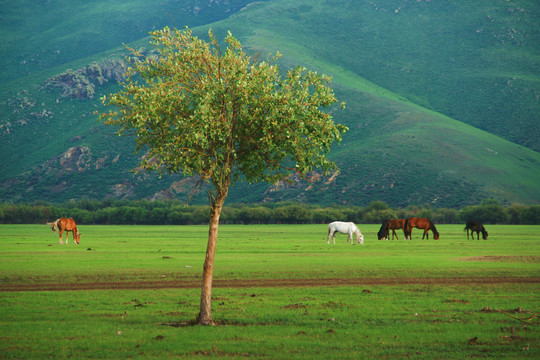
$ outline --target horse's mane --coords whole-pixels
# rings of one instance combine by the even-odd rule
[[[437,235],[439,234],[434,224],[431,219],[428,219],[433,233]]]

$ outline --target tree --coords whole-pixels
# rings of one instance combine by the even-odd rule
[[[211,298],[212,278],[220,215],[230,186],[239,181],[276,183],[296,173],[305,179],[314,168],[320,168],[327,174],[337,166],[326,157],[332,143],[341,141],[341,135],[348,130],[344,125],[334,124],[332,114],[323,111],[338,101],[329,85],[330,78],[300,67],[288,71],[285,77],[281,77],[276,63],[280,53],[268,61],[256,60],[244,52],[240,43],[230,32],[226,38],[226,48],[224,52],[212,32],[208,32],[209,42],[197,38],[189,28],[182,30],[165,28],[151,33],[158,55],[145,57],[137,51],[130,49],[135,57],[119,92],[102,98],[104,104],[116,109],[99,115],[106,124],[118,126],[118,135],[135,135],[136,150],[147,152],[139,167],[145,170],[154,170],[160,173],[180,173],[184,176],[198,176],[200,184],[209,183],[210,221],[207,250],[203,271],[203,282],[198,324],[213,324],[211,313]]]
[[[488,199],[482,201],[480,205],[474,206],[470,206],[466,207],[459,212],[459,216],[464,222],[473,221],[478,221],[482,223],[488,223],[492,224],[503,223],[508,220],[508,216],[504,209],[497,200],[492,199]]]

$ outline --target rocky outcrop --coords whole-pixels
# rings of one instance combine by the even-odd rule
[[[195,195],[202,191],[208,191],[208,184],[204,183],[198,185],[201,186],[194,190],[201,179],[197,176],[192,176],[173,183],[166,189],[157,192],[153,195],[148,198],[148,200],[167,200],[183,198],[189,198],[189,196]]]
[[[113,163],[117,162],[120,155],[117,155],[112,161],[108,156],[96,158],[89,147],[85,146],[76,146],[68,149],[61,154],[47,161],[35,169],[34,176],[53,175],[58,179],[70,174],[87,172],[93,170],[99,170],[104,168]]]
[[[288,189],[292,189],[308,191],[313,189],[313,183],[323,181],[324,185],[329,185],[335,182],[339,174],[339,171],[335,171],[328,176],[324,176],[321,172],[313,171],[307,174],[307,180],[301,179],[297,174],[289,176],[286,180],[279,181],[269,186],[265,193],[267,194],[269,193],[282,191]]]
[[[63,173],[67,173],[76,172],[80,173],[92,168],[93,162],[92,152],[91,154],[90,148],[83,146],[79,146],[70,148],[65,152],[61,155],[59,160],[60,168],[59,175]]]
[[[60,74],[49,78],[46,83],[46,87],[50,89],[59,89],[61,97],[77,98],[81,99],[88,98],[93,98],[96,90],[96,86],[101,86],[108,82],[113,81],[119,82],[125,79],[125,73],[126,65],[124,61],[119,59],[108,59],[101,62],[91,64],[76,70],[69,69]]]
[[[112,195],[113,197],[118,199],[131,198],[135,195],[134,188],[135,190],[135,186],[130,180],[126,179],[121,183],[120,183],[113,185],[111,189]]]

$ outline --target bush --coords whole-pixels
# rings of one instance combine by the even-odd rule
[[[494,200],[484,200],[480,205],[474,206],[469,206],[461,210],[459,216],[461,220],[465,223],[471,221],[478,221],[482,223],[490,224],[505,223],[509,218],[503,207],[502,207],[498,201]]]
[[[448,224],[471,221],[477,221],[488,224],[508,223],[513,224],[540,224],[540,205],[527,206],[518,204],[505,208],[497,200],[487,200],[476,206],[468,206],[460,210],[440,208],[432,208],[428,205],[420,206],[410,206],[405,209],[393,209],[381,201],[372,202],[366,208],[337,206],[333,207],[323,207],[289,202],[254,205],[250,204],[235,204],[224,207],[221,218],[221,223],[264,224],[276,223],[285,224],[329,223],[333,221],[351,221],[357,223],[381,223],[386,219],[394,218],[425,217],[430,218],[437,224]],[[19,204],[0,203],[0,224],[44,223],[52,221],[60,217],[73,217],[78,224],[172,224],[176,225],[199,224],[208,224],[210,213],[210,206],[187,206],[177,201],[122,201],[106,199],[102,201],[89,200],[72,201],[56,206],[45,203]]]

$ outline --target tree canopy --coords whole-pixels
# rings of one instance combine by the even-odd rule
[[[118,126],[120,135],[133,133],[137,150],[146,153],[140,165],[142,169],[170,173],[182,173],[184,177],[194,175],[211,184],[209,193],[211,209],[209,240],[204,270],[205,274],[199,319],[200,323],[211,323],[210,304],[211,275],[220,214],[230,186],[241,179],[252,183],[262,181],[273,183],[296,173],[304,178],[317,167],[327,173],[337,167],[327,157],[333,142],[340,142],[348,127],[334,123],[332,113],[326,110],[338,101],[329,85],[330,78],[302,67],[291,68],[282,78],[277,63],[279,52],[270,60],[260,61],[247,54],[240,43],[230,32],[225,39],[226,49],[222,48],[212,31],[208,31],[208,41],[200,40],[187,28],[183,30],[165,28],[151,33],[158,55],[144,55],[132,49],[133,57],[121,90],[102,99],[104,104],[114,106],[114,110],[100,115],[106,124]]]
[[[190,29],[172,31],[166,28],[152,33],[154,43],[160,55],[133,61],[122,91],[103,98],[104,104],[117,106],[118,110],[101,115],[107,124],[120,126],[119,134],[134,133],[138,150],[149,151],[142,164],[143,168],[173,173],[181,171],[185,175],[197,175],[219,188],[230,178],[232,183],[238,180],[275,182],[295,173],[304,176],[315,167],[328,171],[335,167],[326,157],[332,143],[341,140],[341,134],[347,130],[345,126],[334,124],[332,114],[320,110],[337,102],[332,89],[327,86],[331,78],[299,67],[288,71],[285,78],[281,78],[277,64],[265,61],[256,62],[242,50],[241,43],[229,33],[225,41],[229,45],[224,52],[210,30],[208,42],[195,37]],[[274,62],[281,56],[277,53]]]

